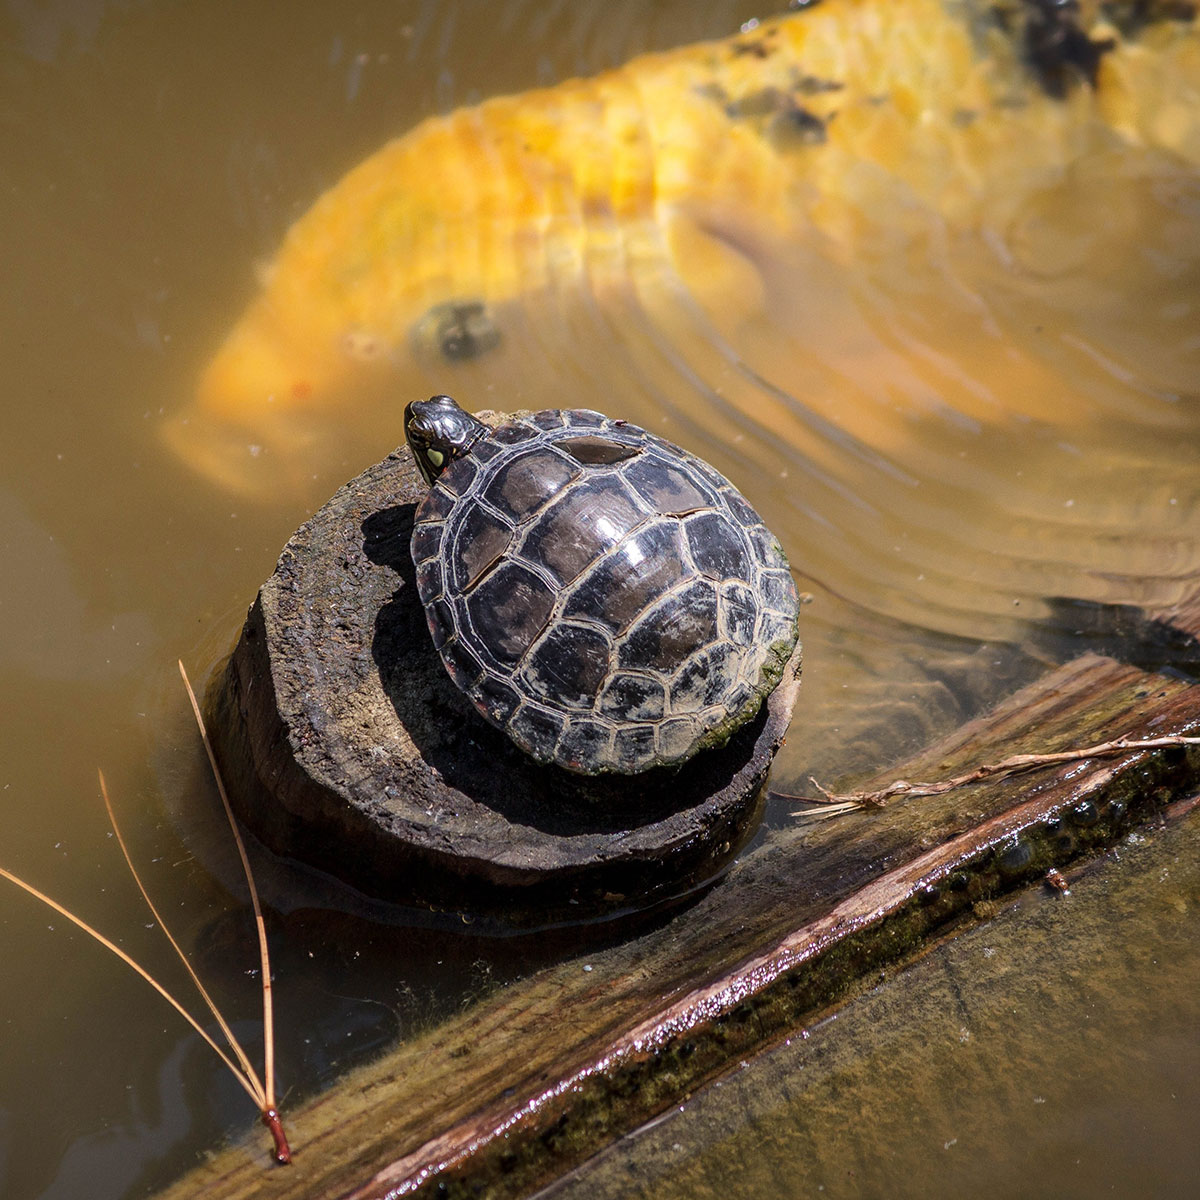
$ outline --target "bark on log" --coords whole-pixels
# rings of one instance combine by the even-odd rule
[[[414,507],[425,490],[406,447],[344,486],[289,542],[251,609],[235,651],[208,707],[223,774],[240,816],[263,842],[280,854],[309,863],[374,897],[501,914],[507,922],[540,924],[672,899],[710,878],[736,853],[761,812],[760,787],[789,723],[798,688],[799,652],[769,702],[722,748],[701,753],[678,769],[662,768],[631,777],[585,777],[535,763],[481,718],[448,677],[427,631],[409,549]]]

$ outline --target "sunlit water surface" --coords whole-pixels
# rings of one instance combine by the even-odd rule
[[[514,301],[497,355],[449,373],[426,364],[397,379],[396,413],[328,445],[296,483],[253,501],[190,473],[164,446],[161,429],[183,407],[291,222],[353,165],[428,114],[619,64],[640,52],[728,34],[759,11],[747,4],[570,0],[286,6],[273,20],[267,6],[70,3],[14,3],[0,13],[0,258],[4,265],[0,616],[0,859],[122,938],[130,952],[165,962],[104,823],[94,771],[104,767],[136,857],[245,1034],[254,1039],[257,978],[231,862],[218,853],[220,826],[175,672],[179,656],[203,682],[232,643],[245,608],[291,530],[338,486],[400,441],[399,408],[408,395],[450,389],[470,407],[594,405],[680,440],[732,477],[778,532],[806,591],[804,701],[773,780],[783,790],[809,774],[880,766],[962,717],[985,688],[956,687],[949,666],[991,655],[1016,682],[1039,655],[1006,651],[1052,619],[1047,596],[1140,604],[1159,614],[1194,590],[1199,567],[1200,176],[1168,155],[1101,144],[1023,200],[1004,227],[880,235],[851,272],[803,246],[755,242],[751,209],[742,243],[749,290],[707,309],[663,279],[639,278],[620,288]],[[0,900],[0,1190],[7,1198],[141,1195],[176,1174],[216,1141],[253,1127],[255,1113],[212,1056],[153,995],[58,919],[9,890]],[[296,906],[275,916],[283,1086],[307,1094],[351,1062],[537,962],[529,947],[406,929],[394,912],[355,917]]]

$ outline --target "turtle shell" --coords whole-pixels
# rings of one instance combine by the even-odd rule
[[[636,426],[584,410],[547,410],[503,424],[445,467],[416,511],[411,552],[432,638],[451,677],[484,717],[535,758],[576,772],[633,772],[682,762],[706,746],[720,744],[755,713],[779,680],[797,640],[797,594],[784,554],[753,508],[729,482],[704,461]]]

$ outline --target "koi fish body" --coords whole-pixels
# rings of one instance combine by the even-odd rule
[[[1081,418],[1087,404],[1063,388],[1055,367],[996,338],[975,293],[1003,267],[1043,271],[1074,266],[1069,239],[1044,235],[1047,197],[1078,203],[1090,185],[1070,173],[1110,145],[1200,164],[1200,40],[1196,18],[1152,23],[1136,39],[1079,11],[1067,81],[1037,77],[1030,30],[997,19],[1007,6],[933,0],[831,0],[727,39],[638,58],[617,70],[430,118],[353,169],[292,226],[257,297],[205,372],[192,407],[172,420],[166,435],[185,460],[233,491],[268,494],[310,477],[321,462],[397,444],[403,400],[432,390],[503,408],[593,404],[616,412],[614,393],[644,396],[626,416],[687,410],[688,420],[715,428],[729,418],[683,397],[681,383],[734,407],[750,422],[819,459],[829,429],[885,454],[913,437],[913,420],[934,411],[975,423],[1022,417],[1067,422]],[[876,290],[902,305],[906,288],[919,288],[924,333],[919,353],[881,335],[869,314]],[[1125,219],[1117,196],[1108,241],[1123,245],[1136,235],[1136,204]]]

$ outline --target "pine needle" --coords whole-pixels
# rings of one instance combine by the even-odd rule
[[[103,771],[97,769],[102,796],[110,823],[131,874],[146,904],[162,932],[168,940],[187,971],[194,985],[215,1019],[240,1065],[242,1072],[253,1085],[252,1095],[260,1108],[267,1108],[267,1102],[265,1090],[246,1054],[203,984],[148,893],[128,851],[117,821],[107,788]]]
[[[179,668],[241,861],[250,894],[258,935],[262,975],[264,1039],[264,1079],[260,1080],[248,1058],[147,891],[129,853],[114,812],[103,772],[98,770],[99,783],[108,818],[130,872],[143,899],[220,1028],[236,1059],[236,1063],[185,1007],[139,963],[96,928],[26,881],[1,866],[0,875],[77,926],[147,982],[189,1025],[220,1058],[259,1109],[275,1143],[275,1161],[286,1165],[292,1158],[276,1104],[274,1085],[274,1029],[269,954],[261,906],[246,853],[193,690],[181,660]]]
[[[250,1096],[256,1105],[262,1106],[261,1092],[255,1088],[256,1080],[252,1082],[188,1011],[140,964],[101,932],[38,889],[1,866],[0,876],[8,880],[80,928],[128,966],[152,987],[174,1008],[217,1054]]]
[[[197,700],[183,663],[180,659],[178,667],[190,701],[196,723],[239,854],[254,913],[260,952],[263,1010],[264,1058],[264,1091],[261,1116],[275,1140],[276,1160],[282,1164],[290,1163],[291,1155],[282,1127],[276,1101],[274,1085],[274,1029],[271,973],[265,925],[257,890],[243,840],[239,831]]]

